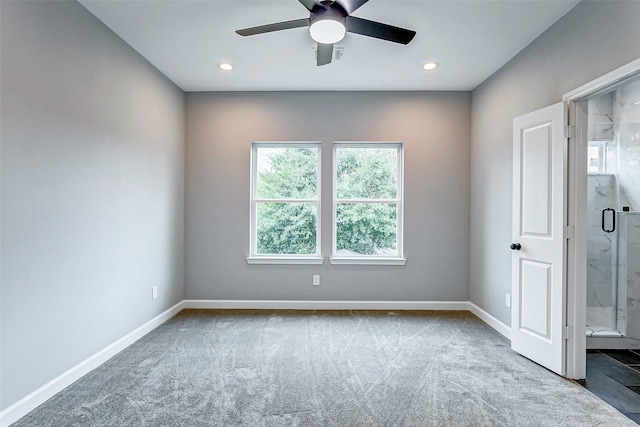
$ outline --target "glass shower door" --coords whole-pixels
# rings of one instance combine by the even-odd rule
[[[622,336],[619,331],[617,311],[618,303],[617,293],[618,287],[618,235],[620,227],[618,216],[619,196],[618,163],[619,146],[618,135],[618,110],[617,106],[619,94],[616,89],[589,99],[588,109],[589,113],[589,127],[587,202],[587,330],[587,336],[611,337]]]
[[[587,217],[588,224],[587,253],[587,332],[588,336],[620,336],[617,330],[617,321],[616,317],[617,305],[616,291],[617,287],[617,238],[616,209],[616,189],[617,183],[616,176],[612,174],[588,174],[588,194],[587,205],[589,209]]]

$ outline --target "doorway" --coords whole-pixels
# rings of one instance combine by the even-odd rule
[[[567,243],[567,323],[568,327],[567,356],[567,376],[581,381],[587,388],[640,424],[640,288],[640,58],[566,95],[569,148],[567,165],[569,170],[567,224],[574,231]]]
[[[567,377],[578,379],[586,378],[586,349],[640,349],[640,72],[640,59],[567,94],[563,99],[568,103],[569,171],[568,225],[575,229],[575,237],[568,240],[567,297],[567,325],[573,329],[568,335],[567,348]]]

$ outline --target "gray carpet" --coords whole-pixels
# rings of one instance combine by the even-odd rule
[[[17,422],[14,426],[455,426],[637,426],[621,414],[577,384],[559,377],[511,351],[508,341],[468,312],[355,312],[215,311],[187,310],[172,319]]]

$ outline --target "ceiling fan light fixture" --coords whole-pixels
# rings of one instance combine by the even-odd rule
[[[315,20],[309,27],[310,34],[313,40],[322,44],[333,44],[342,40],[346,33],[346,28],[343,22],[330,18]]]
[[[429,61],[431,62],[424,63],[422,68],[427,71],[431,71],[436,69],[439,65],[440,64],[434,61]]]
[[[348,32],[405,45],[409,44],[416,35],[415,31],[379,22],[356,17],[351,14],[370,0],[298,0],[309,12],[309,18],[303,18],[262,25],[236,30],[237,34],[241,36],[250,36],[304,27],[308,27],[311,38],[317,43],[316,52],[316,65],[321,66],[329,64],[335,59],[332,55],[336,43],[340,42]]]

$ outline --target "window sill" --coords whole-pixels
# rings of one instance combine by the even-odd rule
[[[356,257],[330,257],[330,264],[345,265],[391,265],[404,266],[408,260],[405,258],[385,258],[363,257],[358,258]]]
[[[246,260],[248,264],[256,264],[279,265],[318,265],[323,264],[325,258],[321,257],[265,257],[257,256],[255,257],[247,257]]]

